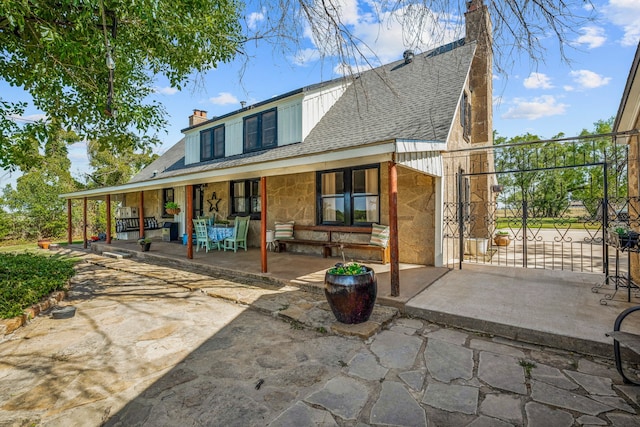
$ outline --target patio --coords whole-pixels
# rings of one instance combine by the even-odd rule
[[[101,242],[93,242],[91,249],[96,252],[116,252],[133,253],[140,258],[153,257],[173,266],[188,265],[202,270],[235,278],[244,276],[250,279],[266,280],[272,284],[293,285],[316,292],[322,292],[325,271],[343,259],[338,257],[324,258],[319,256],[289,253],[268,252],[268,274],[261,273],[261,265],[260,250],[256,248],[236,252],[211,250],[207,253],[204,249],[193,253],[193,259],[187,259],[185,246],[180,242],[167,242],[154,240],[149,252],[141,252],[140,247],[135,241],[113,240],[111,245]],[[378,303],[394,307],[403,310],[406,303],[447,272],[448,268],[400,263],[400,296],[391,298],[390,265],[364,261],[367,265],[374,269],[378,282]]]
[[[378,303],[398,308],[402,313],[439,323],[512,339],[608,358],[612,358],[612,340],[604,335],[612,329],[616,316],[626,308],[640,303],[636,292],[632,293],[631,303],[626,301],[627,292],[618,292],[605,306],[600,303],[605,294],[611,293],[611,286],[600,288],[596,294],[591,289],[603,280],[604,274],[531,269],[473,264],[465,264],[462,270],[456,270],[418,265],[400,264],[400,297],[390,297],[389,265],[366,263],[375,270],[378,278]],[[273,285],[293,285],[315,292],[322,292],[324,272],[341,259],[289,253],[268,253],[268,274],[260,273],[260,250],[252,248],[245,252],[203,251],[195,252],[192,260],[186,259],[186,248],[181,243],[154,241],[150,252],[142,252],[135,241],[114,241],[111,245],[101,242],[94,242],[91,249],[96,252],[115,252],[130,253],[139,259],[187,270],[251,281],[265,281]],[[627,326],[640,331],[640,319],[630,319]]]

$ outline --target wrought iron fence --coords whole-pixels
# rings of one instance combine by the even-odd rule
[[[473,150],[460,150],[451,154],[448,164],[458,164],[458,169],[448,168],[448,182],[457,181],[457,191],[444,201],[444,214],[443,251],[446,264],[453,268],[462,268],[463,263],[480,263],[529,268],[557,269],[584,272],[603,272],[608,268],[609,256],[605,240],[605,232],[609,222],[639,225],[638,202],[628,197],[627,180],[628,146],[616,144],[611,135],[596,136],[500,145],[482,149],[487,154],[474,157],[482,160],[483,164],[474,164]]]

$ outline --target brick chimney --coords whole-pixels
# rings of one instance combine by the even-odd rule
[[[189,118],[189,127],[191,127],[204,122],[207,121],[207,112],[203,110],[194,109],[192,114]]]

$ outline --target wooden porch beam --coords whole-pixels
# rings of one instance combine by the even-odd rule
[[[261,221],[260,236],[261,244],[260,242],[261,252],[261,269],[262,273],[267,273],[268,268],[267,261],[266,235],[267,227],[267,179],[264,175],[261,178]]]
[[[72,200],[67,198],[67,241],[70,246],[72,243]]]
[[[83,234],[82,232],[83,239],[83,249],[87,249],[88,245],[87,238],[87,197],[83,197]]]
[[[193,185],[186,185],[185,189],[186,209],[185,215],[184,215],[186,224],[185,225],[187,237],[187,259],[193,259],[193,238],[192,240],[193,230]]]
[[[390,236],[389,240],[390,250],[390,269],[391,291],[391,296],[395,297],[399,296],[399,265],[398,230],[398,217],[397,212],[398,206],[397,195],[398,191],[397,180],[397,167],[394,156],[393,160],[389,162],[389,218]]]
[[[107,194],[106,197],[106,242],[107,244],[111,244],[111,238],[112,240],[111,231],[112,226],[111,209],[111,198],[110,194]]]
[[[139,238],[142,238],[144,235],[144,191],[140,191],[139,194]]]

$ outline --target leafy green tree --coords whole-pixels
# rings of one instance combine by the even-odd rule
[[[118,152],[107,151],[102,149],[102,144],[96,140],[88,141],[87,151],[92,171],[86,174],[89,187],[115,186],[127,183],[132,177],[160,156],[153,153],[149,146],[143,143],[139,144],[142,148],[135,150],[131,147],[127,147]]]
[[[580,136],[584,139],[563,140],[564,134],[555,135],[554,139],[533,144],[526,144],[541,140],[535,135],[527,134],[509,139],[495,135],[495,143],[504,147],[496,149],[496,170],[512,172],[498,175],[498,182],[506,187],[504,202],[519,204],[525,200],[528,204],[529,215],[536,217],[556,217],[561,215],[569,206],[572,201],[580,201],[591,215],[596,215],[604,196],[604,169],[601,164],[606,161],[608,166],[609,197],[617,196],[625,199],[628,192],[626,146],[615,146],[610,135],[614,118],[595,122],[593,131],[583,130]]]
[[[58,237],[64,234],[67,228],[66,215],[66,201],[57,197],[61,194],[78,190],[82,186],[69,174],[70,162],[67,156],[67,146],[78,140],[78,136],[73,133],[59,130],[55,138],[48,142],[39,162],[43,166],[36,168],[32,168],[17,179],[15,189],[10,186],[5,187],[3,194],[3,204],[10,211],[14,221],[21,229],[21,236],[14,237],[28,238]]]
[[[0,5],[0,76],[12,85],[23,88],[31,94],[35,106],[46,114],[47,119],[19,126],[10,116],[24,113],[25,104],[0,98],[0,167],[27,170],[43,158],[34,155],[62,126],[88,139],[111,135],[99,140],[105,150],[117,151],[150,141],[135,136],[163,127],[166,114],[162,106],[144,100],[153,90],[154,75],[165,75],[172,87],[181,88],[193,74],[214,68],[221,62],[229,61],[236,53],[240,38],[239,3],[234,0],[193,0],[186,2],[163,0],[144,0],[133,2],[114,0],[29,0],[3,0]]]
[[[46,119],[18,126],[10,117],[22,115],[27,105],[0,98],[0,167],[27,170],[40,158],[32,155],[44,146],[48,135],[56,134],[59,125],[74,131],[87,140],[99,138],[104,149],[116,151],[154,140],[138,137],[145,134],[151,135],[165,124],[165,110],[161,105],[147,101],[157,75],[165,76],[172,87],[180,89],[197,73],[206,72],[242,53],[249,41],[272,42],[274,46],[298,57],[310,51],[322,58],[330,58],[335,65],[348,71],[354,63],[376,63],[373,51],[354,30],[352,8],[341,0],[290,0],[245,2],[255,10],[242,14],[245,3],[237,0],[192,0],[187,2],[164,0],[123,1],[119,0],[3,0],[0,5],[0,76],[12,85],[23,88],[32,96],[34,105],[46,115]],[[494,53],[505,60],[494,63],[500,69],[511,63],[515,51],[525,51],[534,62],[545,57],[542,41],[554,34],[563,58],[568,42],[593,16],[593,10],[582,7],[584,0],[538,0],[534,2],[498,2],[485,0],[493,21]],[[482,5],[481,1],[424,0],[376,1],[367,15],[368,24],[383,26],[400,23],[409,47],[424,48],[424,39],[445,42],[462,35],[465,8]],[[303,45],[310,38],[314,47]]]
[[[156,159],[158,155],[153,153],[149,147],[142,144],[142,148],[135,150],[131,147],[126,147],[117,153],[101,149],[100,141],[93,140],[88,142],[87,149],[90,165],[92,170],[86,174],[88,188],[120,185],[126,183],[136,174]],[[104,201],[91,201],[88,207],[89,223],[92,227],[89,233],[97,234],[106,230],[106,207]]]

